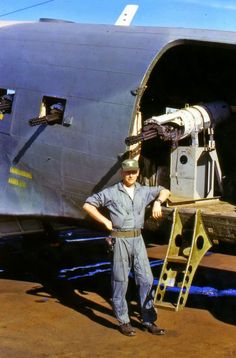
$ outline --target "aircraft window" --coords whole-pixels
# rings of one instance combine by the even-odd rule
[[[65,109],[66,104],[66,100],[65,99],[46,96],[44,96],[41,103],[39,116],[35,118],[30,119],[29,122],[30,126],[34,126],[43,124],[47,125],[62,124],[63,122],[63,117]]]
[[[3,115],[7,113],[8,114],[10,114],[12,110],[12,106],[14,97],[15,91],[10,89],[6,89],[0,88],[0,113],[1,119],[3,119]]]

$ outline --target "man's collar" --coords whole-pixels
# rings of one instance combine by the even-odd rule
[[[118,186],[119,190],[124,191],[125,190],[124,185],[122,181],[121,180],[118,184]],[[136,190],[141,187],[140,183],[136,182],[135,181],[134,188]]]

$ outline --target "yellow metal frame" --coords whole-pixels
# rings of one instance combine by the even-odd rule
[[[202,258],[208,250],[212,247],[212,243],[208,237],[203,224],[200,210],[197,210],[194,215],[194,222],[183,225],[180,215],[177,209],[175,209],[173,215],[173,221],[169,243],[165,259],[163,265],[158,285],[155,293],[154,302],[154,306],[176,311],[183,309],[186,303],[194,275],[199,264]],[[176,287],[179,291],[176,302],[170,301],[168,297],[168,287]]]

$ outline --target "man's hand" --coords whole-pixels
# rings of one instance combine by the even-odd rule
[[[162,216],[162,209],[161,204],[165,202],[169,197],[170,196],[170,192],[169,190],[164,188],[164,189],[161,190],[159,195],[157,199],[154,202],[152,210],[152,217],[155,219],[161,218]]]
[[[104,224],[108,231],[112,231],[112,222],[110,220],[106,219],[104,222]]]
[[[153,205],[152,212],[152,216],[154,219],[158,219],[158,218],[162,217],[162,210],[160,201],[155,201]]]
[[[108,231],[112,231],[112,222],[99,212],[99,211],[96,207],[91,204],[87,203],[86,202],[83,206],[83,209],[94,219],[98,222],[104,224]]]

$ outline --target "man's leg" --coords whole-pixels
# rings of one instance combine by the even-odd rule
[[[125,297],[126,295],[128,283],[127,281],[120,281],[112,280],[112,300],[114,313],[119,323],[120,324],[129,323],[130,321],[128,313],[128,307],[127,302]]]
[[[139,286],[139,295],[140,301],[142,322],[145,328],[150,332],[154,334],[165,334],[164,330],[157,327],[154,323],[157,318],[157,313],[154,307],[153,300],[153,294],[152,290],[153,282],[153,275],[150,266],[145,245],[143,240],[141,236],[139,237],[135,243],[135,247],[134,268],[136,284]]]
[[[135,331],[130,324],[127,301],[126,300],[126,296],[128,284],[128,278],[130,270],[129,250],[129,246],[124,240],[119,238],[116,241],[114,248],[114,252],[112,270],[112,300],[114,313],[119,323],[119,328],[121,332],[126,335],[131,336],[135,335]]]

